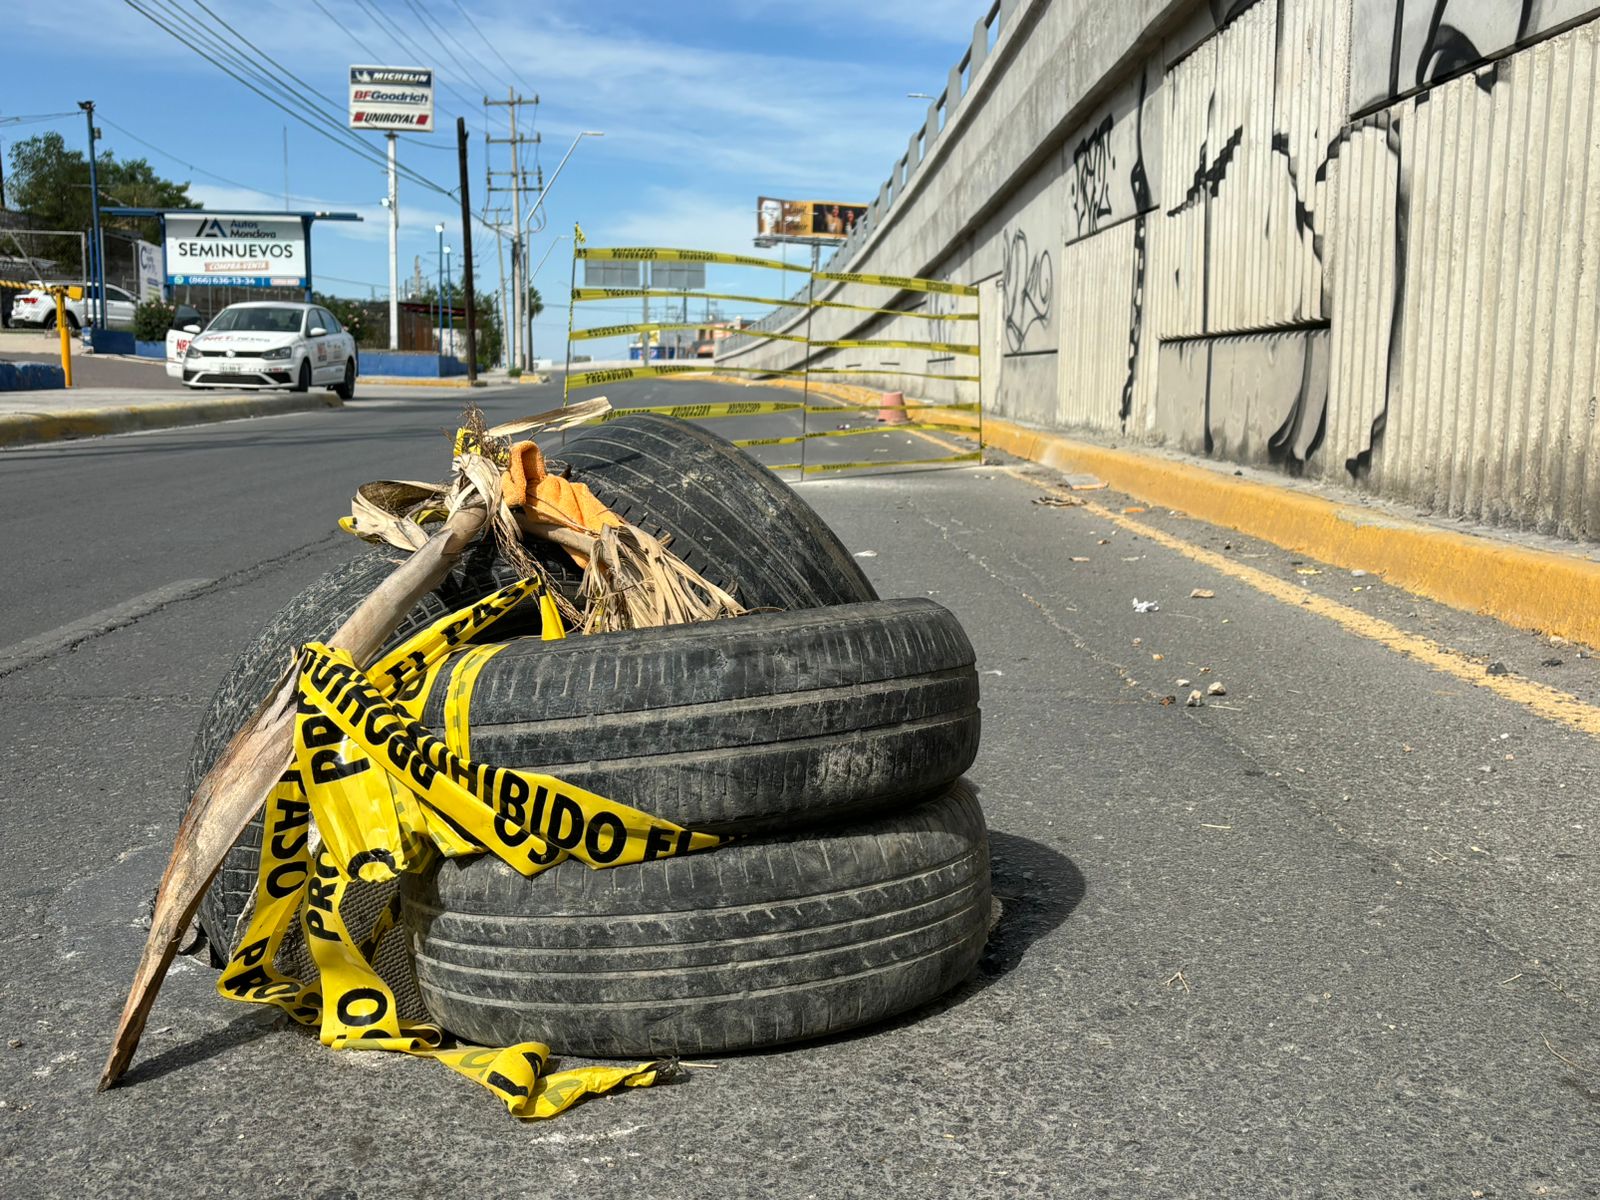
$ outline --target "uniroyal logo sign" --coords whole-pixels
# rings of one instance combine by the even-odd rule
[[[357,65],[349,68],[349,122],[351,127],[387,131],[427,132],[433,127],[434,109],[434,71],[422,68]]]

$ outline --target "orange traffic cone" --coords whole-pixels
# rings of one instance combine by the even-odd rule
[[[897,425],[907,423],[909,419],[907,415],[903,392],[882,392],[876,419],[878,423]]]

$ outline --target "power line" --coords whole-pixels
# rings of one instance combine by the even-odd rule
[[[109,127],[154,152],[192,171],[232,186],[264,195],[277,195],[267,189],[246,183],[197,166],[106,118],[97,109],[96,118],[98,123]],[[333,204],[315,197],[290,193],[289,198],[317,203]]]
[[[464,65],[438,34],[431,23],[431,17],[413,0],[405,0],[408,7],[414,12],[433,41],[457,69],[461,71],[463,81],[470,84],[477,83],[472,77],[472,69]]]
[[[374,22],[384,29],[386,35],[407,53],[413,55],[419,64],[426,61],[429,57],[408,35],[402,35],[397,28],[393,29],[383,23],[373,7],[370,0],[356,0],[361,7],[373,15]],[[457,111],[455,115],[466,115],[473,110],[473,101],[441,78],[438,81],[441,87],[453,94],[467,106]],[[401,36],[405,36],[404,46],[400,40]]]
[[[462,5],[460,0],[452,0],[455,6],[479,38],[490,51],[509,71],[516,82],[520,83],[530,91],[537,91],[520,76],[489,39],[483,33],[481,29]]]
[[[358,139],[353,140],[344,127],[312,107],[307,109],[321,124],[309,118],[302,112],[268,93],[203,47],[191,41],[161,17],[150,11],[137,0],[123,0],[126,4],[161,28],[176,40],[305,126],[338,145],[360,156],[373,165],[386,166],[386,159],[373,148]],[[398,164],[398,168],[408,179],[442,195],[453,196],[452,192],[403,164]],[[280,88],[290,99],[305,103],[304,99]]]
[[[328,19],[345,33],[360,48],[367,54],[374,65],[378,64],[380,56],[332,13],[320,0],[313,0],[314,4]]]

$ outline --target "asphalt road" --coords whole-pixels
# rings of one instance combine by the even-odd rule
[[[1090,504],[1057,508],[1059,477],[1022,463],[821,475],[802,487],[886,595],[930,595],[957,612],[977,645],[984,689],[985,744],[971,775],[989,817],[1003,916],[977,978],[944,1002],[889,1026],[819,1044],[726,1058],[677,1085],[590,1103],[548,1124],[518,1125],[483,1090],[436,1065],[390,1055],[334,1054],[267,1013],[218,1000],[208,966],[180,958],[123,1087],[92,1092],[144,933],[137,921],[171,847],[190,735],[234,651],[281,603],[356,547],[332,526],[359,481],[441,475],[459,394],[358,402],[341,410],[0,453],[0,496],[8,521],[0,651],[0,1093],[0,1176],[5,1196],[443,1197],[576,1193],[604,1197],[1074,1196],[1584,1196],[1600,1194],[1595,739],[1473,682],[1490,665],[1598,703],[1596,660],[1323,565],[1104,491],[1069,494]],[[811,442],[811,462],[936,457],[950,451],[900,431]],[[793,393],[670,382],[614,389],[619,404],[793,398]],[[528,387],[483,398],[493,420],[551,406],[553,390]],[[1426,637],[1467,670],[1450,673],[1402,651]],[[781,416],[716,425],[735,437],[771,437]],[[1185,708],[1187,692],[1215,681],[1226,693]],[[765,462],[790,461],[794,447],[761,447]]]

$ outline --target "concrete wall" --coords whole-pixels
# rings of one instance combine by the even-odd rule
[[[1579,0],[1017,0],[993,5],[860,229],[827,266],[835,270],[930,275],[980,285],[981,321],[921,320],[819,309],[813,338],[897,338],[980,343],[979,360],[917,351],[816,351],[814,365],[969,375],[980,362],[983,385],[867,376],[861,382],[950,399],[982,398],[987,411],[1043,427],[1094,432],[1279,468],[1406,499],[1444,513],[1587,539],[1600,536],[1600,312],[1596,306],[1600,266],[1600,5]],[[949,315],[974,303],[833,284],[819,297]],[[795,366],[795,345],[738,338],[721,357],[737,366]],[[768,328],[794,331],[802,314],[790,309],[768,318]]]

